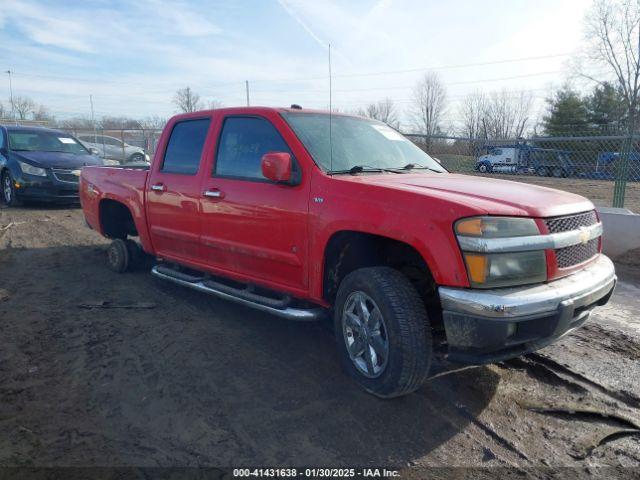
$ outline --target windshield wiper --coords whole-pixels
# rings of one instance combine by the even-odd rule
[[[402,166],[402,170],[424,169],[425,169],[438,173],[443,173],[442,171],[434,169],[433,168],[418,164],[409,163],[403,167]]]
[[[327,172],[330,174],[343,174],[348,173],[352,175],[364,172],[381,172],[402,173],[397,169],[385,168],[369,166],[365,165],[355,165],[349,169],[339,170],[334,170]]]

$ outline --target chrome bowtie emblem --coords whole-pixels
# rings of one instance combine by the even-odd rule
[[[590,236],[589,231],[584,227],[580,227],[580,236],[579,236],[581,244],[585,244],[589,242]]]

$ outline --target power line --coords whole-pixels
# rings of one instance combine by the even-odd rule
[[[547,55],[515,58],[472,63],[434,66],[427,66],[400,70],[380,71],[353,73],[334,75],[334,78],[347,78],[388,75],[433,70],[441,70],[465,68],[483,66],[531,61],[553,58],[564,57],[571,55],[570,53],[560,53]],[[56,79],[59,80],[84,82],[94,84],[101,81],[96,78],[87,78],[72,76],[63,76],[47,74],[25,73],[11,71],[13,75],[28,77]],[[326,76],[318,76],[316,77],[296,77],[255,80],[252,80],[253,83],[275,83],[314,80],[325,80]],[[246,80],[235,80],[232,81],[207,84],[207,88],[234,85],[240,85],[244,84]],[[115,84],[131,86],[132,85],[140,86],[140,83],[133,83],[130,81],[107,80],[109,84]],[[168,90],[173,87],[167,87]]]

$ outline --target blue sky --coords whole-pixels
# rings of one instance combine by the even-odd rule
[[[228,106],[245,103],[244,80],[250,81],[252,104],[283,105],[295,103],[322,109],[328,104],[327,43],[332,43],[334,106],[348,111],[388,96],[395,100],[400,110],[408,110],[413,85],[429,68],[436,68],[449,92],[449,121],[456,121],[456,104],[470,91],[503,89],[529,92],[541,101],[568,77],[568,53],[576,52],[582,42],[582,24],[589,0],[476,0],[420,1],[392,0],[367,1],[299,0],[197,1],[74,1],[3,0],[0,10],[0,68],[13,70],[14,93],[47,105],[60,118],[89,115],[89,94],[93,95],[97,115],[168,116],[176,110],[171,100],[176,89],[189,85],[206,100],[218,100]],[[467,67],[456,66],[532,57],[547,57],[534,60]],[[8,76],[2,75],[0,99],[6,106],[8,94]]]

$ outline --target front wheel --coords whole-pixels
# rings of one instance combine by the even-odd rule
[[[345,371],[370,393],[383,398],[401,396],[417,390],[427,378],[432,357],[432,344],[430,327],[425,307],[416,290],[407,277],[396,270],[386,267],[370,267],[356,270],[345,277],[341,283],[336,298],[334,319],[336,339],[341,362]]]
[[[17,197],[16,194],[14,182],[11,173],[6,169],[3,174],[1,179],[2,187],[2,194],[4,202],[7,206],[12,207],[19,206],[20,202]]]

